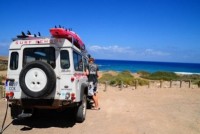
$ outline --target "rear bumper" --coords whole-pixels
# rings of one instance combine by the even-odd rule
[[[23,99],[19,100],[14,99],[10,100],[9,101],[9,102],[20,106],[24,108],[31,108],[46,109],[57,109],[65,107],[74,107],[79,105],[79,103],[78,102],[74,102],[65,100],[49,99]]]

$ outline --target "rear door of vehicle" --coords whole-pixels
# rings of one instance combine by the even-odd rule
[[[68,48],[61,48],[60,51],[60,55],[59,59],[60,59],[59,67],[60,83],[59,81],[60,89],[60,99],[63,100],[70,100],[71,93],[73,92],[74,81],[73,80],[72,64],[70,59],[71,55],[70,57],[71,53],[70,55],[71,50]]]

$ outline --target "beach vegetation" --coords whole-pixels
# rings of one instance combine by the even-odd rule
[[[7,69],[7,65],[5,64],[0,64],[0,71],[8,70]]]
[[[104,73],[100,79],[99,80],[100,83],[102,83],[106,81],[111,81],[112,80],[114,76],[112,74],[108,73]]]
[[[172,80],[177,81],[181,80],[183,81],[187,81],[191,80],[193,84],[195,84],[200,85],[200,75],[196,74],[190,75],[183,75],[177,74],[173,72],[164,72],[162,71],[151,73],[144,71],[140,71],[136,73],[139,74],[140,77],[135,78],[131,72],[129,71],[123,71],[116,74],[111,73],[107,72],[103,73],[102,77],[99,80],[100,83],[103,83],[108,82],[109,85],[116,86],[121,85],[122,81],[124,85],[135,86],[137,80],[138,85],[143,86],[143,85],[147,85],[149,84],[149,80],[161,80],[168,81]]]
[[[104,73],[100,79],[99,80],[100,83],[103,83],[107,81],[110,84],[108,85],[116,86],[121,85],[122,81],[124,85],[134,86],[135,85],[135,81],[137,80],[139,85],[146,85],[149,83],[147,82],[149,81],[138,78],[134,78],[134,77],[131,73],[130,71],[121,71],[123,72],[119,72],[116,76],[112,76],[114,75],[108,73]]]
[[[193,84],[198,84],[199,86],[200,82],[200,75],[196,74],[187,75],[183,75],[177,74],[173,72],[163,72],[159,71],[159,72],[150,73],[143,71],[142,72],[138,72],[139,75],[140,73],[140,77],[143,78],[150,80],[163,80],[168,81],[173,80],[178,81],[182,80],[183,81],[192,81]]]
[[[146,71],[138,71],[137,74],[139,74],[141,76],[145,77],[146,76],[150,76],[148,75],[152,74]]]
[[[167,81],[172,80],[176,80],[180,78],[180,76],[173,72],[167,72],[160,71],[152,73],[149,74],[141,75],[142,78],[153,80],[166,80]]]
[[[0,85],[1,85],[5,84],[2,82],[6,79],[5,76],[1,75],[0,78]]]
[[[200,75],[196,74],[192,74],[190,75],[180,75],[179,80],[186,81],[190,81],[188,80],[192,81],[193,84],[198,84],[196,85],[200,84]]]
[[[143,86],[144,85],[148,85],[149,83],[149,81],[144,79],[138,78],[135,79],[138,81],[138,85]],[[134,85],[135,87],[135,82]]]

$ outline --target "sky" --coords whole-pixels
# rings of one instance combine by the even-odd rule
[[[133,60],[134,61],[151,61],[174,62],[200,63],[200,0],[0,0],[0,55],[7,56],[8,54],[9,45],[13,39],[23,31],[26,32],[28,29],[32,33],[40,32],[43,36],[50,37],[49,29],[57,25],[61,25],[67,28],[72,28],[81,38],[85,44],[88,51],[95,59]]]

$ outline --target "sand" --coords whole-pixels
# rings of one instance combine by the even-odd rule
[[[142,88],[134,90],[131,88],[125,88],[121,90],[116,87],[108,87],[106,91],[104,91],[104,85],[99,85],[99,99],[101,110],[97,111],[88,109],[87,114],[86,120],[82,123],[75,123],[74,121],[68,113],[64,113],[50,114],[50,112],[40,113],[40,115],[33,118],[20,121],[15,121],[14,124],[10,124],[6,130],[5,130],[4,134],[10,134],[12,133],[19,134],[23,133],[32,134],[38,133],[39,134],[55,133],[62,134],[93,134],[91,133],[100,134],[112,134],[110,133],[119,134],[187,134],[200,134],[200,89],[196,88],[195,89],[183,88]],[[5,111],[6,103],[5,99],[0,99],[0,106],[1,107],[0,114],[0,125],[1,125]],[[7,124],[11,123],[12,119],[8,116],[6,123]]]
[[[99,101],[101,110],[97,111],[88,109],[86,120],[82,123],[76,123],[72,117],[72,113],[66,111],[62,112],[57,112],[45,111],[39,112],[36,116],[29,119],[19,120],[13,121],[10,117],[10,111],[8,111],[8,116],[7,116],[4,134],[36,134],[34,133],[41,134],[80,134],[152,134],[200,134],[200,88],[194,86],[188,89],[188,84],[184,83],[182,88],[180,88],[178,82],[173,82],[173,88],[169,88],[167,83],[163,82],[163,88],[160,88],[159,82],[153,82],[149,89],[147,86],[139,87],[136,89],[132,87],[120,89],[121,88],[108,86],[105,92],[105,85],[101,83],[98,87],[99,91]],[[0,127],[2,124],[6,108],[6,99],[0,99]]]

